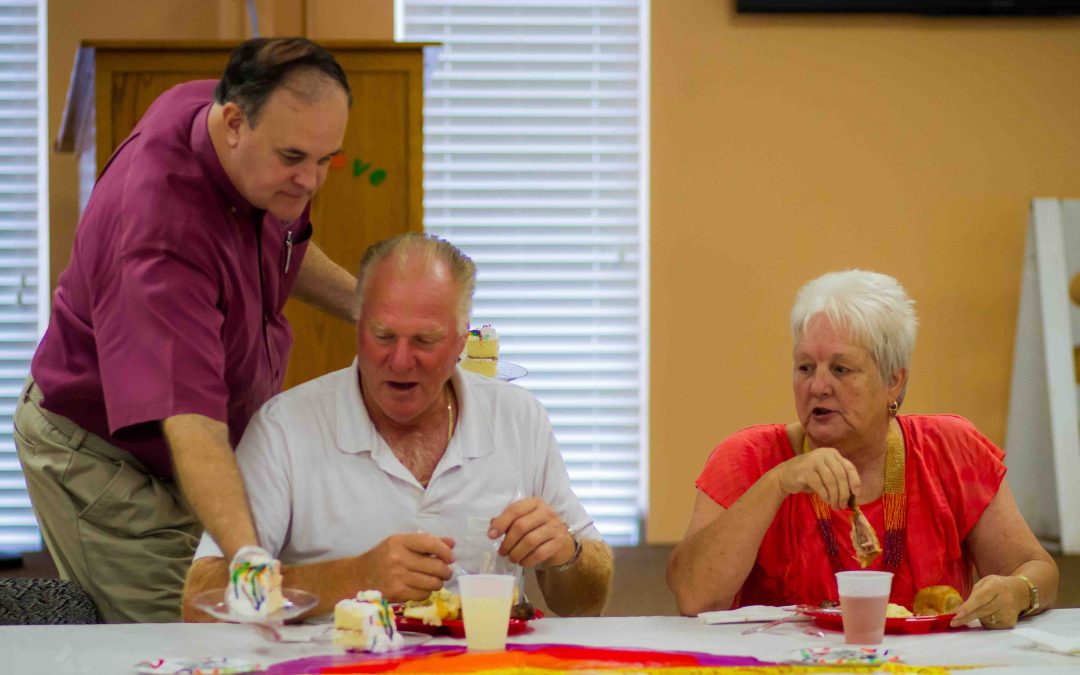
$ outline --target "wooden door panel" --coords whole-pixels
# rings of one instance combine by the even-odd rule
[[[164,73],[122,72],[113,72],[112,81],[113,88],[112,122],[114,146],[110,152],[127,137],[149,107],[160,95],[172,87],[185,82],[202,79],[216,79],[215,75],[203,72],[185,71]]]
[[[355,274],[364,251],[370,244],[405,231],[408,220],[409,164],[405,139],[409,98],[407,74],[399,72],[348,72],[354,100],[341,156],[332,164],[326,181],[312,203],[312,220],[315,226],[314,240],[338,263]],[[355,327],[296,301],[289,301],[285,311],[294,331],[295,342],[285,381],[286,388],[348,365],[355,354]]]

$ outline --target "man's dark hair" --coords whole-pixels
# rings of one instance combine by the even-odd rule
[[[327,50],[306,38],[294,37],[257,38],[246,41],[233,51],[223,74],[214,92],[215,103],[235,102],[246,116],[250,126],[254,127],[264,104],[274,90],[286,83],[292,75],[305,73],[322,74],[339,84],[347,95],[350,107],[352,103],[352,95],[343,69]],[[305,95],[305,91],[293,89],[301,96]]]

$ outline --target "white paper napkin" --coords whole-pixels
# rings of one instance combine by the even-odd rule
[[[749,623],[754,622],[767,622],[786,618],[792,615],[792,607],[781,607],[756,605],[742,607],[734,610],[727,610],[703,612],[696,615],[707,624]]]
[[[1036,647],[1048,651],[1064,654],[1080,655],[1080,636],[1066,636],[1028,627],[1013,629],[1013,634],[1023,637],[1034,642]]]

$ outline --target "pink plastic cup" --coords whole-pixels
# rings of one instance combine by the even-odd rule
[[[888,601],[891,589],[892,573],[876,571],[849,571],[836,573],[846,643],[864,645],[878,644],[883,641]]]

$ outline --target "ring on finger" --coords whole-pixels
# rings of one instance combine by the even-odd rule
[[[990,625],[996,625],[997,621],[996,616],[996,611],[989,616],[987,623]]]

